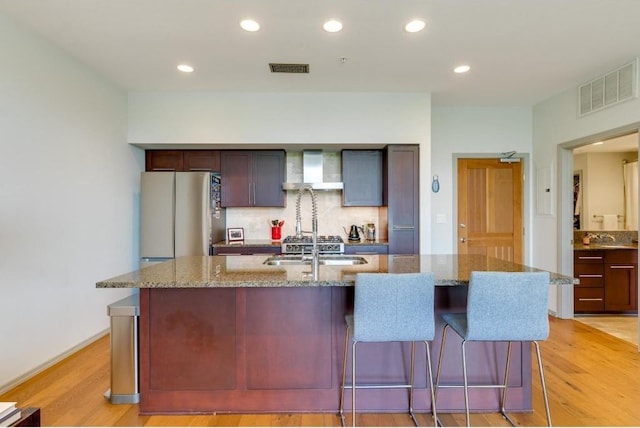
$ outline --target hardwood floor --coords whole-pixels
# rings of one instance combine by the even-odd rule
[[[640,396],[640,355],[636,346],[577,321],[552,318],[550,338],[541,344],[553,424],[558,426],[640,426],[640,407],[637,403]],[[137,405],[111,405],[102,395],[109,386],[109,337],[104,337],[25,383],[0,396],[0,401],[17,401],[21,407],[33,406],[42,408],[42,426],[340,426],[340,420],[335,414],[257,414],[154,416],[139,416]],[[541,426],[546,424],[537,372],[534,368],[534,412],[530,414],[512,414],[513,419],[518,425]],[[360,414],[357,419],[358,425],[379,426],[412,426],[410,418],[404,414]],[[478,426],[509,426],[498,414],[484,415],[472,415],[472,424]],[[465,422],[463,414],[439,414],[444,426],[463,426]],[[432,419],[426,415],[418,415],[420,425],[432,425]]]

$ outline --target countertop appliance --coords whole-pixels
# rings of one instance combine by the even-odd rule
[[[306,235],[301,238],[297,238],[294,236],[288,236],[283,239],[281,247],[281,252],[284,254],[292,254],[311,253],[313,245],[312,237]],[[333,235],[326,236],[322,235],[317,237],[317,244],[319,253],[324,254],[340,254],[344,253],[344,242],[341,236]]]
[[[214,173],[206,172],[143,172],[141,176],[140,216],[140,246],[141,268],[177,257],[189,255],[210,255],[210,243],[225,239],[225,210],[219,207],[219,196],[220,177]]]

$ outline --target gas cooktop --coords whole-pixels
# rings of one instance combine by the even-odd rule
[[[311,236],[305,235],[300,238],[296,238],[295,236],[288,236],[283,239],[281,247],[281,251],[286,254],[297,253],[309,253],[312,251],[313,241]],[[319,235],[317,238],[317,243],[318,251],[323,254],[339,254],[344,252],[344,242],[341,236],[333,235]]]

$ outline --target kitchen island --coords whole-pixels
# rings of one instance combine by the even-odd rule
[[[308,265],[269,266],[263,263],[268,256],[242,256],[184,257],[96,283],[98,288],[140,288],[140,412],[144,414],[235,412],[336,412],[338,408],[345,334],[344,315],[352,309],[355,275],[359,272],[434,272],[436,283],[436,314],[445,311],[464,311],[466,303],[466,287],[470,271],[533,271],[537,269],[477,255],[366,255],[366,264],[347,266],[320,265],[318,281],[313,281]],[[359,377],[373,382],[402,380],[408,376],[409,344],[364,344],[371,349],[359,365]],[[514,347],[508,408],[514,411],[529,411],[531,407],[531,355],[529,345]],[[403,390],[364,390],[359,392],[359,408],[365,411],[390,412],[405,411],[409,395]],[[468,351],[498,356],[499,363],[485,358],[473,362],[470,368],[475,380],[496,380],[506,354],[506,344],[475,345]],[[418,351],[416,370],[417,387],[415,407],[416,411],[427,411],[429,406],[424,355]],[[497,410],[499,393],[479,388],[471,393],[472,407],[477,410]],[[439,392],[438,411],[464,411],[462,391],[444,389]],[[442,374],[442,382],[459,382],[461,378],[460,354],[452,349]],[[433,356],[439,352],[442,325],[438,318],[436,338],[432,344]],[[573,283],[573,279],[552,273],[551,282],[557,284]],[[449,340],[446,345],[459,349],[459,341]]]

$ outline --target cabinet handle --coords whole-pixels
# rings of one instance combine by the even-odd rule
[[[253,203],[255,206],[256,202],[256,186],[254,182],[253,184]]]
[[[211,169],[209,168],[189,168],[189,171],[211,171]]]
[[[395,225],[391,227],[393,228],[391,229],[396,230],[412,230],[416,228],[413,226],[409,226]]]
[[[621,266],[613,265],[609,267],[613,269],[632,269],[636,266],[630,265],[632,266],[619,265]]]
[[[602,298],[580,298],[577,300],[582,301],[601,301],[604,299]]]
[[[578,259],[581,260],[601,260],[604,258],[601,256],[579,256]]]
[[[604,276],[600,274],[581,274],[580,273],[579,278],[601,278]]]

